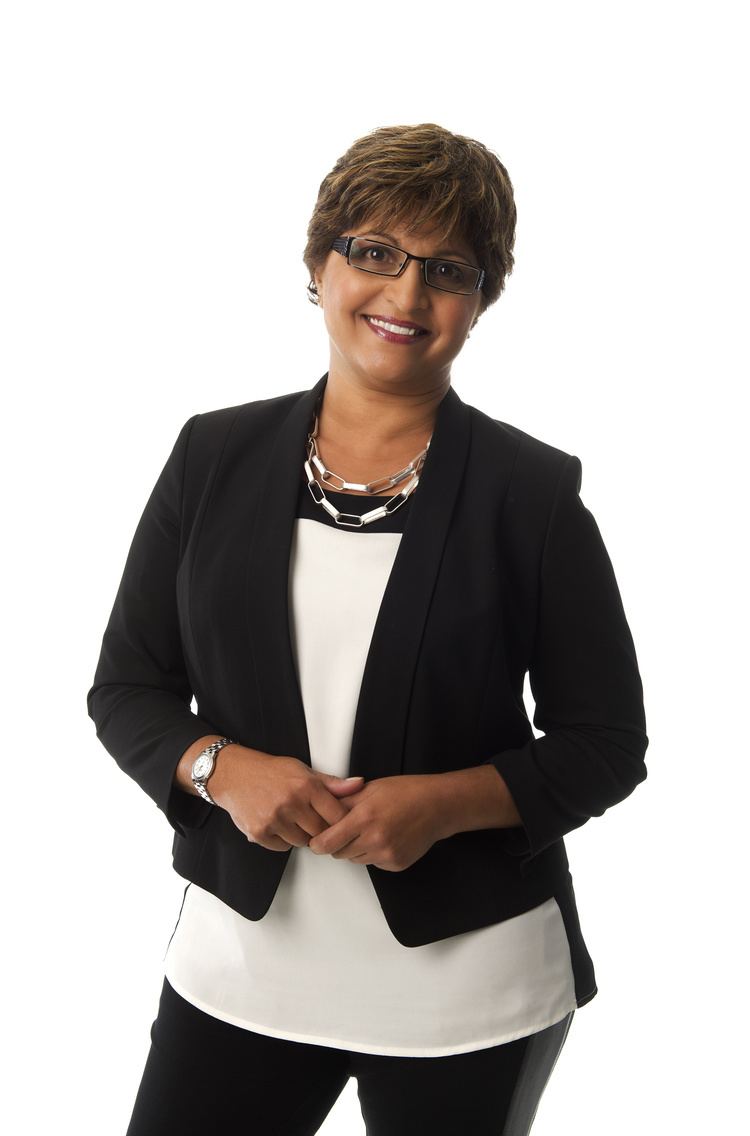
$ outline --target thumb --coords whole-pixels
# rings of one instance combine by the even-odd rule
[[[330,792],[344,792],[348,790],[357,790],[361,788],[364,780],[362,775],[346,778],[325,774],[320,774]]]

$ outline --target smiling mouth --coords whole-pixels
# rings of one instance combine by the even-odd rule
[[[394,335],[407,339],[411,339],[423,336],[429,334],[426,329],[401,326],[392,322],[367,315],[363,318],[372,326]]]

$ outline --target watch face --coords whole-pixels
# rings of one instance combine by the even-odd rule
[[[192,773],[194,778],[204,779],[211,770],[213,765],[213,760],[210,755],[202,754],[194,763]]]

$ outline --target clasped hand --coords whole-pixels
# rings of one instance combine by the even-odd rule
[[[450,834],[448,808],[437,774],[388,776],[357,785],[330,774],[314,770],[294,756],[274,755],[234,744],[227,746],[211,780],[213,800],[228,812],[237,828],[250,841],[273,851],[288,851],[290,847],[308,847],[314,854],[324,854],[389,871],[403,871],[422,857],[436,841]]]
[[[347,810],[347,815],[310,840],[307,846],[315,854],[327,854],[336,859],[347,859],[362,865],[370,864],[387,871],[403,871],[419,860],[442,837],[440,812],[430,775],[401,775],[375,779],[364,784],[361,790],[339,799]]]

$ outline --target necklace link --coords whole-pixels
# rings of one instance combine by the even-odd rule
[[[313,428],[307,438],[307,455],[304,465],[308,488],[314,501],[324,509],[339,526],[359,528],[390,515],[405,502],[416,489],[419,482],[419,475],[427,455],[431,439],[420,453],[404,469],[366,484],[349,482],[326,467],[317,449],[318,415],[316,408]],[[315,478],[313,464],[320,473],[322,481],[334,490],[354,490],[374,496],[378,489],[393,487],[410,478],[405,486],[382,504],[363,514],[343,513],[326,497],[322,483]],[[330,478],[336,479],[338,485],[327,484]]]

